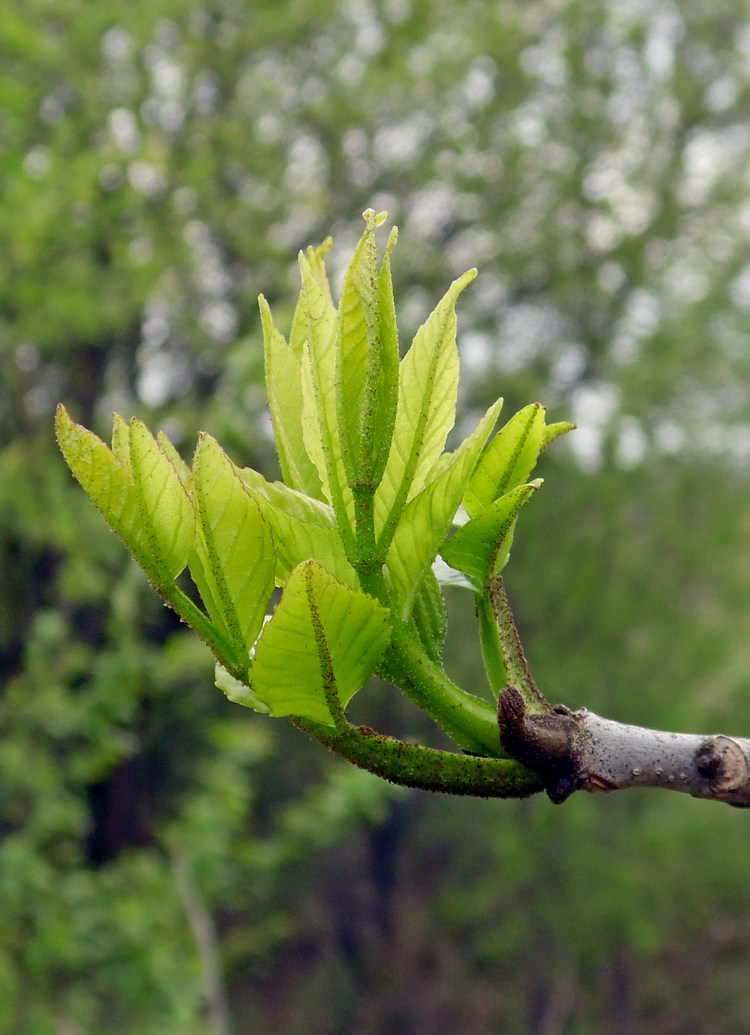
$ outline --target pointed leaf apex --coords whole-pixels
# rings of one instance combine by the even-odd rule
[[[305,257],[307,261],[312,268],[322,268],[324,264],[324,258],[331,248],[333,244],[333,238],[329,235],[317,246],[310,245],[306,250],[306,254],[301,250],[299,254],[300,258]]]

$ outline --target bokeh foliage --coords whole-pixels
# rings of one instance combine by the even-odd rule
[[[467,417],[501,393],[510,412],[534,397],[581,428],[546,464],[546,493],[524,517],[508,581],[537,679],[549,698],[664,727],[745,731],[748,718],[748,376],[750,31],[743,8],[726,0],[652,3],[368,0],[193,4],[176,0],[107,4],[8,2],[0,13],[0,443],[0,730],[0,1028],[36,1035],[62,1031],[222,1032],[228,1003],[235,1032],[427,1031],[702,1032],[748,1030],[746,976],[750,953],[742,812],[652,795],[512,805],[391,796],[312,750],[303,738],[257,725],[213,690],[209,657],[162,609],[63,469],[52,444],[51,413],[58,400],[106,435],[112,410],[137,414],[187,444],[205,427],[241,462],[273,474],[262,390],[258,291],[291,319],[296,250],[332,232],[339,273],[367,206],[388,210],[402,232],[394,273],[406,341],[450,279],[473,264],[481,274],[466,296],[460,326]],[[481,669],[461,620],[467,599],[454,590],[449,602],[458,631],[452,661],[466,682]],[[420,721],[385,692],[366,720],[408,736]]]

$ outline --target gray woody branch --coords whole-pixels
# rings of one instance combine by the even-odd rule
[[[577,790],[608,791],[634,787],[655,787],[685,792],[695,797],[723,801],[734,806],[750,806],[750,740],[719,735],[696,735],[658,731],[620,723],[599,716],[584,709],[573,712],[561,706],[546,714],[527,713],[523,697],[513,685],[502,690],[499,701],[499,719],[502,743],[510,755],[539,773],[552,802],[560,803]]]

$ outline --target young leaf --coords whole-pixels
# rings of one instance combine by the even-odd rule
[[[351,487],[369,490],[370,498],[381,478],[389,449],[395,416],[398,380],[398,346],[392,302],[388,257],[379,271],[375,230],[385,219],[385,213],[377,215],[370,209],[363,214],[368,224],[346,273],[339,310],[336,396],[337,413],[347,479]],[[389,249],[396,243],[394,235],[389,240]]]
[[[305,447],[319,474],[324,494],[334,509],[342,538],[349,553],[353,551],[354,504],[350,488],[345,475],[336,409],[336,336],[338,328],[338,314],[323,290],[307,260],[301,254],[302,291],[307,319],[308,337],[302,356],[302,391],[303,395],[302,426]]]
[[[320,289],[330,305],[333,305],[325,264],[325,256],[331,248],[333,243],[332,239],[329,235],[319,246],[311,246],[307,248],[306,255],[308,266],[313,276],[317,281]],[[289,339],[289,346],[296,357],[301,359],[302,349],[308,337],[308,327],[304,294],[300,292],[293,316]]]
[[[491,577],[504,566],[509,553],[516,521],[520,509],[542,482],[538,480],[519,486],[502,496],[474,518],[459,528],[441,549],[442,558],[455,569],[466,574],[477,592],[482,593]]]
[[[113,437],[118,456],[91,432],[72,421],[61,405],[56,414],[56,432],[59,445],[74,475],[113,529],[125,543],[156,586],[163,587],[173,580],[185,566],[193,543],[194,519],[191,503],[173,465],[144,426],[135,420],[128,429],[123,419],[115,416]]]
[[[490,407],[474,431],[453,454],[448,455],[438,474],[407,505],[402,514],[387,556],[387,563],[393,588],[394,598],[402,618],[406,621],[411,613],[416,592],[447,534],[477,460],[495,424],[501,405],[499,401]]]
[[[372,423],[373,485],[378,486],[382,480],[391,447],[397,411],[399,374],[399,348],[397,323],[391,273],[390,254],[397,241],[397,231],[394,226],[390,233],[378,280],[379,326],[379,341],[377,403]]]
[[[375,232],[377,221],[371,209],[365,213],[367,226],[356,248],[345,277],[339,309],[339,326],[337,335],[336,392],[337,418],[347,479],[350,485],[369,481],[371,473],[367,450],[369,443],[363,441],[363,425],[364,411],[369,402],[365,395],[370,354],[377,354],[378,344],[374,339],[377,332],[377,273],[378,259]]]
[[[354,569],[347,559],[337,528],[333,510],[325,504],[297,492],[278,482],[269,483],[259,473],[249,469],[238,471],[273,531],[277,558],[276,579],[278,585],[283,585],[290,571],[306,559],[316,559],[341,581],[355,588],[359,585]]]
[[[56,412],[56,435],[59,446],[74,476],[118,536],[122,539],[144,569],[150,574],[153,561],[140,519],[136,493],[129,469],[94,433],[73,422],[63,406],[59,405]]]
[[[293,715],[330,725],[336,724],[337,715],[372,673],[389,639],[389,612],[365,593],[345,587],[315,561],[306,561],[291,573],[280,602],[265,627],[256,648],[250,671],[253,694],[276,716]]]
[[[226,629],[238,662],[244,662],[260,630],[274,583],[274,544],[270,528],[231,462],[215,440],[203,433],[199,441],[194,463],[194,488],[201,529],[195,578],[201,592],[206,591],[205,603],[214,622]]]
[[[195,534],[195,516],[192,503],[173,464],[143,423],[134,418],[129,426],[129,447],[130,465],[139,511],[142,517],[144,534],[148,542],[154,565],[160,572],[159,586],[172,581],[185,567],[193,547]]]
[[[476,270],[470,270],[454,282],[438,305],[418,331],[410,348],[400,365],[398,400],[393,438],[382,481],[376,494],[376,528],[379,549],[384,550],[389,543],[404,506],[423,486],[435,462],[442,452],[447,435],[455,420],[459,365],[456,343],[456,323],[455,306],[459,294],[476,275]]]
[[[545,427],[544,410],[540,404],[534,403],[517,412],[496,435],[482,457],[471,479],[463,503],[470,517],[475,517],[490,504],[511,489],[527,481],[530,474],[536,464],[542,446]]]
[[[264,340],[266,387],[278,455],[283,477],[287,485],[317,498],[322,498],[322,489],[319,475],[305,448],[302,431],[301,418],[302,409],[301,356],[294,353],[275,326],[266,299],[261,294],[259,301]]]

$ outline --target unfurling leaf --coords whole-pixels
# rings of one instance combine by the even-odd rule
[[[164,582],[173,580],[185,567],[193,547],[195,531],[195,517],[192,503],[174,465],[143,423],[133,418],[129,427],[130,466],[136,491],[137,502],[152,555],[158,562],[164,573]]]
[[[542,450],[546,449],[553,442],[563,435],[576,429],[576,425],[570,422],[562,421],[545,426],[543,434],[542,445]]]
[[[472,477],[463,502],[467,512],[473,518],[498,498],[517,486],[527,481],[536,464],[543,444],[545,428],[545,410],[540,404],[534,403],[517,412],[497,434],[482,457]]]
[[[260,473],[245,468],[239,473],[272,529],[277,553],[276,579],[277,585],[284,585],[290,572],[302,561],[313,558],[317,560],[340,580],[354,588],[359,584],[354,569],[348,560],[336,526],[335,514],[330,506],[296,492],[281,483],[269,483]]]
[[[389,639],[389,612],[370,596],[343,585],[315,561],[306,561],[291,573],[281,599],[258,641],[250,670],[250,679],[254,695],[276,716],[293,715],[330,725],[335,723],[338,714],[372,673]]]
[[[455,569],[466,574],[477,592],[483,592],[492,576],[502,569],[508,558],[516,522],[520,509],[542,483],[538,478],[534,482],[519,486],[502,496],[474,518],[459,528],[441,549],[442,558]]]
[[[375,232],[386,216],[369,210],[363,214],[368,225],[360,240],[346,274],[339,309],[339,327],[337,338],[336,401],[344,463],[349,484],[353,489],[364,490],[371,498],[382,477],[390,447],[396,412],[398,384],[398,346],[388,252],[380,269]],[[396,242],[393,234],[389,242],[389,251]]]

